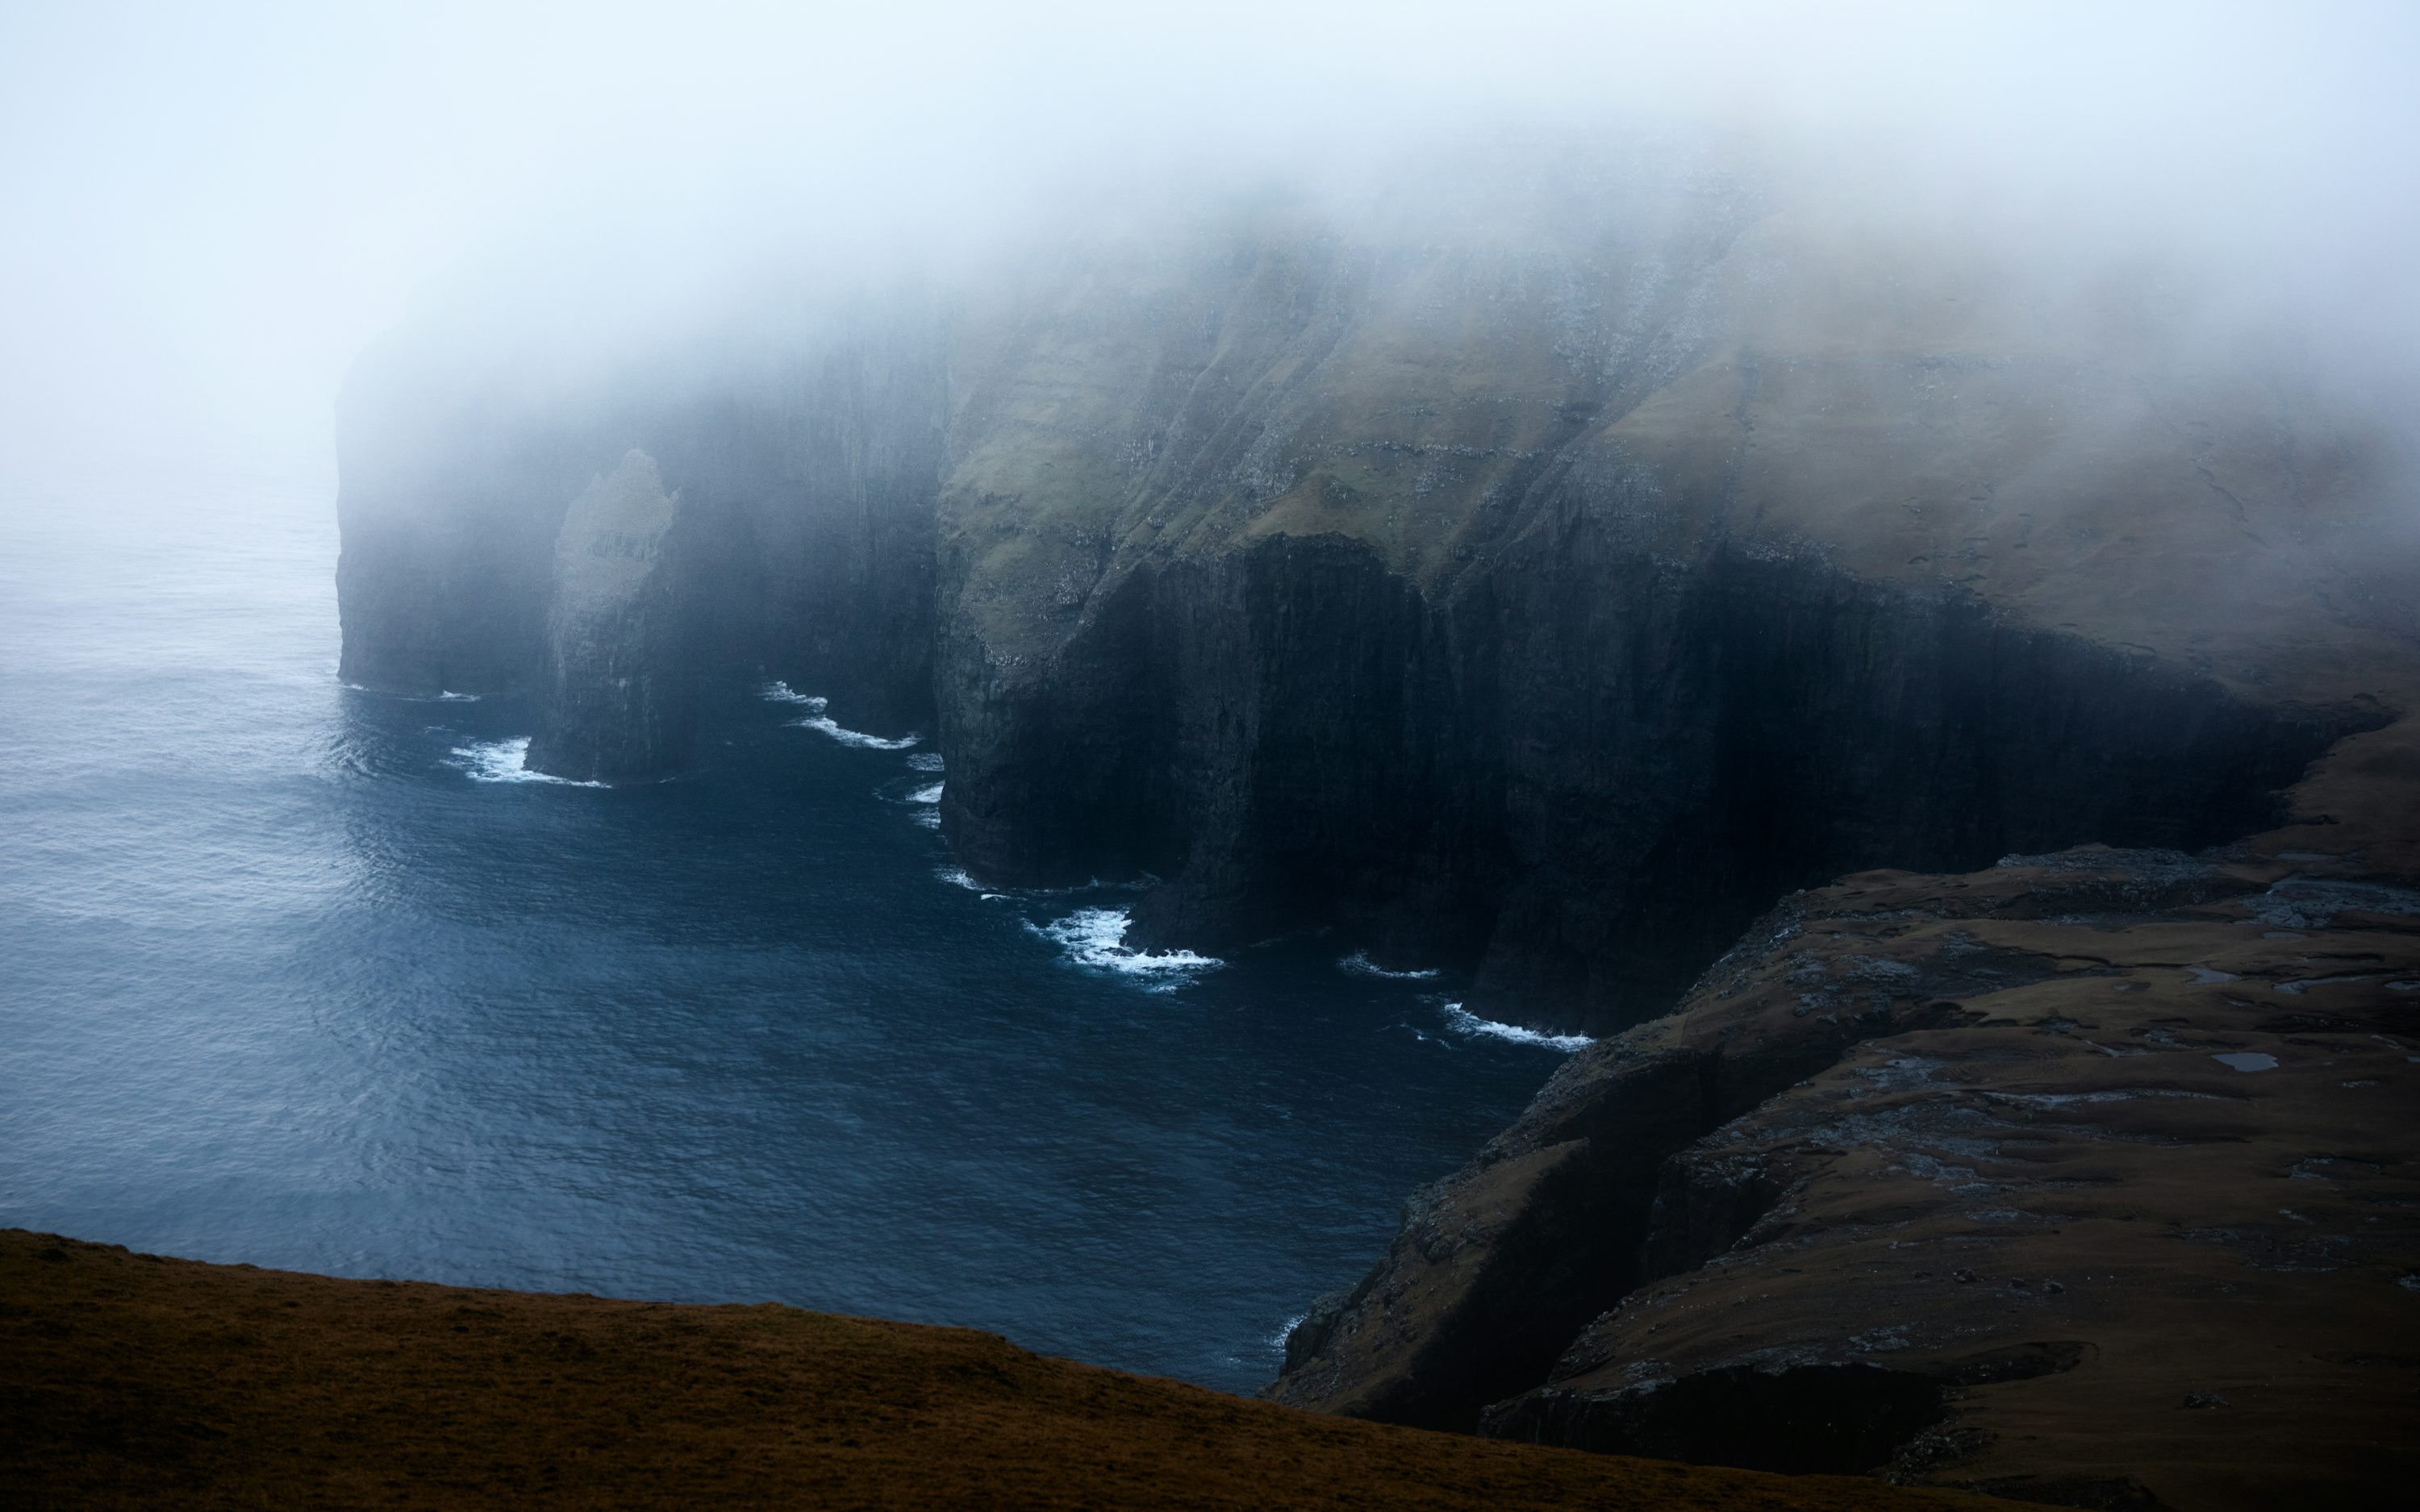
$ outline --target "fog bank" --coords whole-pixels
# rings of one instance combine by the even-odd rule
[[[269,459],[326,470],[332,397],[357,352],[419,304],[582,328],[602,308],[636,324],[675,322],[764,279],[831,266],[961,268],[1081,207],[1289,180],[1346,202],[1366,175],[1468,143],[1734,145],[1851,222],[1888,216],[1985,239],[2030,265],[2192,267],[2229,312],[2288,316],[2337,363],[2399,363],[2420,332],[2413,276],[2420,16],[2398,5],[1922,6],[1657,8],[1576,5],[1242,5],[1152,17],[1121,7],[931,8],[890,18],[833,7],[521,5],[318,8],[295,6],[14,8],[0,25],[0,453],[12,474]]]

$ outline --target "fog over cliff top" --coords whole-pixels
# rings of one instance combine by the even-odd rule
[[[413,308],[500,347],[627,342],[707,319],[768,279],[912,267],[948,279],[1022,239],[1156,202],[1165,208],[1283,191],[1351,217],[1369,184],[1433,172],[1448,204],[1523,155],[1716,156],[1853,224],[1887,221],[1997,248],[2052,285],[2121,270],[2185,284],[2205,326],[2287,321],[2327,369],[2405,371],[2420,328],[2414,265],[2420,15],[2397,4],[1801,7],[1250,3],[1150,16],[1118,6],[934,7],[876,18],[842,7],[556,5],[325,8],[19,7],[0,17],[0,454],[17,475],[207,459],[330,466],[330,403],[352,358]]]

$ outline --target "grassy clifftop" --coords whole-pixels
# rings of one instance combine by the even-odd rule
[[[1087,229],[968,304],[955,343],[951,453],[941,490],[943,589],[1002,660],[1046,658],[1130,565],[1216,553],[1269,534],[1349,537],[1433,596],[1485,567],[1511,540],[1581,516],[1611,523],[1642,549],[1686,563],[1717,540],[1817,552],[1864,580],[1971,594],[2034,625],[2140,650],[2270,699],[2329,700],[2375,689],[2378,670],[2420,630],[2420,540],[2395,396],[2357,383],[2186,270],[1881,212],[1826,181],[1704,154],[1663,159],[1480,165],[1392,184],[1355,206],[1298,197]]]

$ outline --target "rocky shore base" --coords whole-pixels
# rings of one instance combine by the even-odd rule
[[[2412,1098],[2420,1079],[2420,888],[2341,876],[2333,813],[2211,856],[2094,847],[2021,857],[1961,877],[1870,872],[1784,899],[1704,976],[1674,1014],[1595,1043],[1567,1063],[1520,1119],[1460,1172],[1413,1196],[1395,1246],[1356,1288],[1310,1309],[1271,1395],[1291,1404],[1543,1443],[1786,1472],[1866,1473],[2058,1504],[2201,1512],[2392,1504],[2411,1484],[2420,1437]],[[2410,733],[2400,728],[2354,741],[2303,794],[2352,815]],[[2381,819],[2366,864],[2409,872],[2405,845]]]

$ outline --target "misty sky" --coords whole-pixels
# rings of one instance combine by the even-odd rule
[[[330,467],[330,405],[348,363],[423,289],[465,260],[577,228],[659,220],[721,249],[826,217],[944,239],[1054,175],[1102,164],[1179,177],[1213,162],[1269,167],[1463,128],[1669,115],[1927,160],[1931,177],[2042,214],[2147,224],[2354,307],[2382,343],[2412,337],[2420,185],[2420,5],[1729,5],[1662,15],[1653,8],[1575,4],[897,7],[778,5],[147,6],[0,1],[0,474],[237,462]]]

